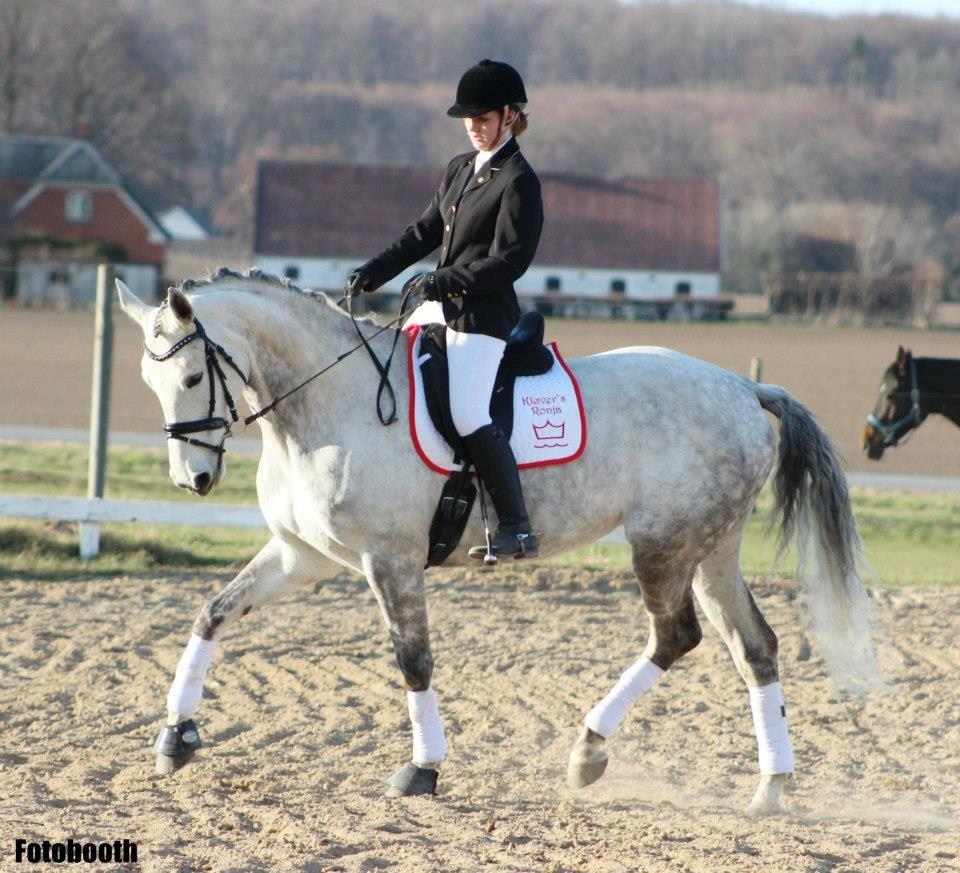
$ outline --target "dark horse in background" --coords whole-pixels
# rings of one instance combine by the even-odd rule
[[[899,346],[895,361],[884,371],[875,405],[862,435],[862,448],[870,459],[879,460],[887,447],[895,447],[931,413],[941,414],[960,427],[960,359],[928,358],[915,358],[910,351]]]

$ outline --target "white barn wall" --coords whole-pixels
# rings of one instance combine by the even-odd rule
[[[662,272],[643,270],[620,270],[591,268],[555,267],[535,265],[515,284],[519,294],[541,294],[546,290],[548,277],[560,278],[560,294],[591,296],[608,296],[614,279],[625,282],[625,297],[633,299],[669,298],[675,296],[678,284],[689,283],[692,297],[712,297],[720,293],[720,277],[718,273],[691,272]],[[299,271],[295,284],[306,287],[329,289],[338,289],[342,287],[347,274],[362,262],[358,259],[345,259],[282,257],[254,254],[257,265],[267,273],[284,276],[291,267]],[[384,287],[398,292],[405,281],[417,273],[435,269],[436,261],[420,263],[406,270]]]
[[[96,301],[97,263],[58,261],[21,261],[17,267],[17,299],[28,305],[92,305]],[[151,301],[155,299],[158,274],[156,266],[145,264],[114,263],[113,267],[117,275],[142,299]]]

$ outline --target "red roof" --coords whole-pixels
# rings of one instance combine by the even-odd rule
[[[544,229],[535,261],[537,265],[717,272],[720,268],[720,193],[717,181],[697,179],[627,179],[612,181],[556,174],[541,174],[545,215]],[[427,206],[441,180],[438,168],[391,167],[288,161],[259,162],[254,246],[256,254],[301,257],[369,258],[391,243]]]

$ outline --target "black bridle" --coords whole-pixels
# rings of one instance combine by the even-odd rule
[[[206,365],[210,386],[208,413],[206,418],[182,422],[166,422],[163,427],[168,439],[174,439],[215,452],[217,456],[217,472],[219,472],[226,449],[224,443],[231,434],[232,425],[241,420],[228,387],[226,375],[220,363],[220,358],[237,373],[245,387],[249,384],[247,378],[227,351],[208,336],[199,320],[194,318],[195,330],[161,354],[154,353],[144,342],[145,353],[154,361],[161,362],[168,360],[193,341],[200,340],[204,343]],[[386,426],[397,421],[396,399],[389,378],[389,371],[400,334],[397,329],[387,361],[382,364],[368,342],[405,318],[407,304],[412,291],[409,281],[404,287],[399,316],[381,327],[367,338],[363,335],[353,313],[351,297],[342,298],[337,302],[338,306],[347,300],[349,313],[361,342],[336,358],[333,362],[272,401],[266,406],[242,419],[244,428],[273,410],[280,402],[301,389],[360,348],[366,348],[380,375],[380,381],[377,393],[377,412],[381,423]],[[214,415],[216,408],[216,394],[215,376],[220,383],[231,419]],[[220,429],[224,432],[219,443],[206,442],[190,435],[200,432]],[[382,395],[386,389],[392,405],[389,415],[384,415],[381,405]]]
[[[154,361],[161,362],[168,360],[183,348],[197,339],[203,341],[205,348],[205,359],[209,382],[209,402],[207,418],[181,422],[166,422],[163,427],[168,439],[175,439],[216,452],[218,456],[218,463],[225,451],[224,442],[231,433],[231,426],[239,420],[234,401],[227,384],[226,376],[218,359],[218,355],[236,372],[246,387],[248,380],[230,355],[218,344],[209,338],[199,320],[194,318],[195,328],[194,332],[180,340],[162,354],[156,354],[144,344],[145,353]],[[232,420],[214,416],[216,405],[216,390],[214,375],[219,380]],[[222,428],[224,432],[219,445],[194,438],[190,434]]]

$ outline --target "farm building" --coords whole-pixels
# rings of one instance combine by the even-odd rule
[[[114,262],[118,271],[136,292],[152,296],[170,236],[93,144],[83,139],[52,137],[0,137],[0,215],[4,218],[0,249],[7,264],[16,275],[16,285],[8,285],[6,291],[24,302],[85,302],[94,298],[93,263],[106,258]]]
[[[189,207],[180,205],[168,209],[159,215],[159,221],[172,240],[179,241],[200,241],[209,239],[212,235],[208,221],[195,210]]]
[[[519,296],[547,295],[630,299],[709,298],[719,295],[722,252],[719,184],[714,180],[633,178],[611,181],[560,174],[540,174],[546,221],[535,263],[516,285]],[[434,168],[367,166],[291,161],[264,161],[259,164],[255,225],[254,258],[262,268],[314,287],[337,288],[350,270],[390,244],[410,222],[420,215],[436,191],[441,172]],[[407,270],[386,287],[397,291],[409,276],[436,265],[426,261]]]

